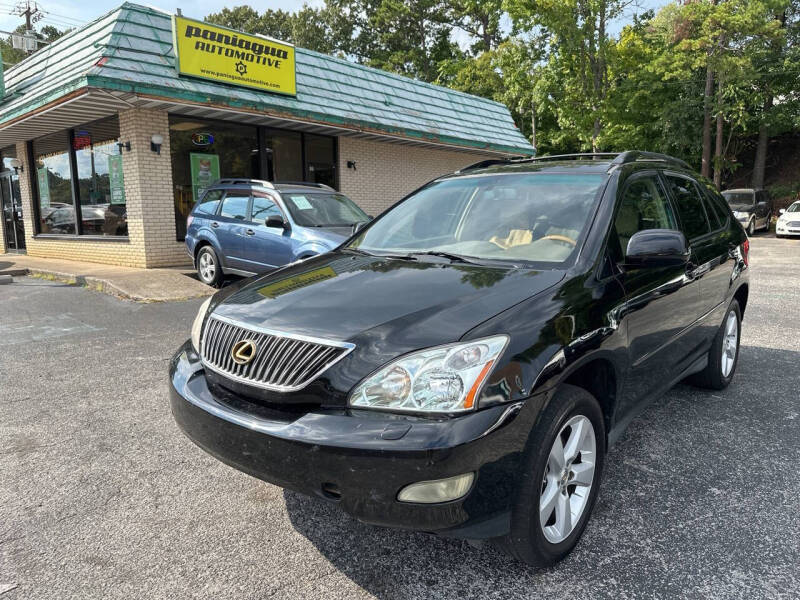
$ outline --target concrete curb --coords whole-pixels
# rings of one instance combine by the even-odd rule
[[[160,297],[144,296],[124,290],[105,279],[91,276],[85,276],[53,270],[30,267],[32,268],[17,269],[1,272],[0,275],[27,276],[56,281],[67,284],[81,286],[99,292],[108,294],[123,299],[143,303],[180,301],[203,297],[210,295],[197,293],[183,297]]]

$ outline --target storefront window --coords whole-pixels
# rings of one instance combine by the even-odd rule
[[[180,241],[185,238],[187,217],[207,186],[220,178],[254,178],[272,181],[314,182],[336,187],[336,138],[281,129],[252,127],[224,121],[217,121],[170,115],[170,143],[177,236]]]
[[[170,116],[170,142],[177,235],[179,239],[184,239],[186,231],[186,220],[192,208],[207,186],[220,177],[260,178],[257,128],[227,122],[203,120]]]
[[[0,167],[1,171],[13,170],[13,165],[12,167],[11,161],[17,157],[16,150],[15,146],[9,146],[0,150],[0,158],[2,161],[2,167]]]
[[[117,144],[119,137],[119,126],[117,117],[92,122],[73,131],[73,147],[75,151],[81,209],[82,233],[88,235],[128,236],[126,204],[124,185],[122,174],[122,163],[123,157]]]
[[[268,169],[267,178],[273,181],[303,181],[302,142],[302,134],[298,132],[281,130],[267,129],[264,135]]]
[[[305,152],[307,171],[307,176],[303,180],[317,183],[321,183],[336,188],[335,159],[335,142],[334,138],[310,134],[305,134]]]
[[[33,142],[36,188],[39,218],[39,233],[102,236],[127,236],[127,217],[122,165],[123,157],[117,144],[119,137],[119,122],[116,116],[88,123],[73,129],[40,138]],[[73,173],[78,175],[73,183]]]
[[[40,233],[73,234],[77,232],[76,226],[72,185],[68,132],[64,131],[35,140],[33,144],[39,207]]]

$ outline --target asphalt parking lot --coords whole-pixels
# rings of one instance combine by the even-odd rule
[[[759,236],[752,241],[752,290],[746,316],[738,372],[730,389],[713,394],[680,385],[646,411],[611,451],[595,515],[575,553],[554,569],[535,572],[487,547],[360,524],[328,504],[271,486],[220,464],[183,437],[173,422],[168,408],[166,370],[169,356],[186,338],[199,301],[139,305],[77,287],[23,277],[0,287],[0,594],[2,600],[61,598],[383,598],[784,598],[800,598],[800,376],[800,242]]]

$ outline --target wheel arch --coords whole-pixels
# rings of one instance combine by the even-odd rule
[[[610,359],[603,357],[591,357],[572,368],[562,379],[561,382],[581,388],[590,393],[599,403],[603,414],[607,437],[613,424],[619,393],[619,378],[616,367]]]
[[[743,283],[736,291],[733,296],[733,299],[737,300],[739,305],[742,318],[744,317],[745,311],[747,305],[749,294],[749,287],[747,283]]]

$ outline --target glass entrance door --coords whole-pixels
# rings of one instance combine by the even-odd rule
[[[18,176],[13,173],[2,173],[0,177],[0,204],[2,204],[3,224],[4,229],[6,250],[17,251],[25,249],[25,242],[22,207]]]

